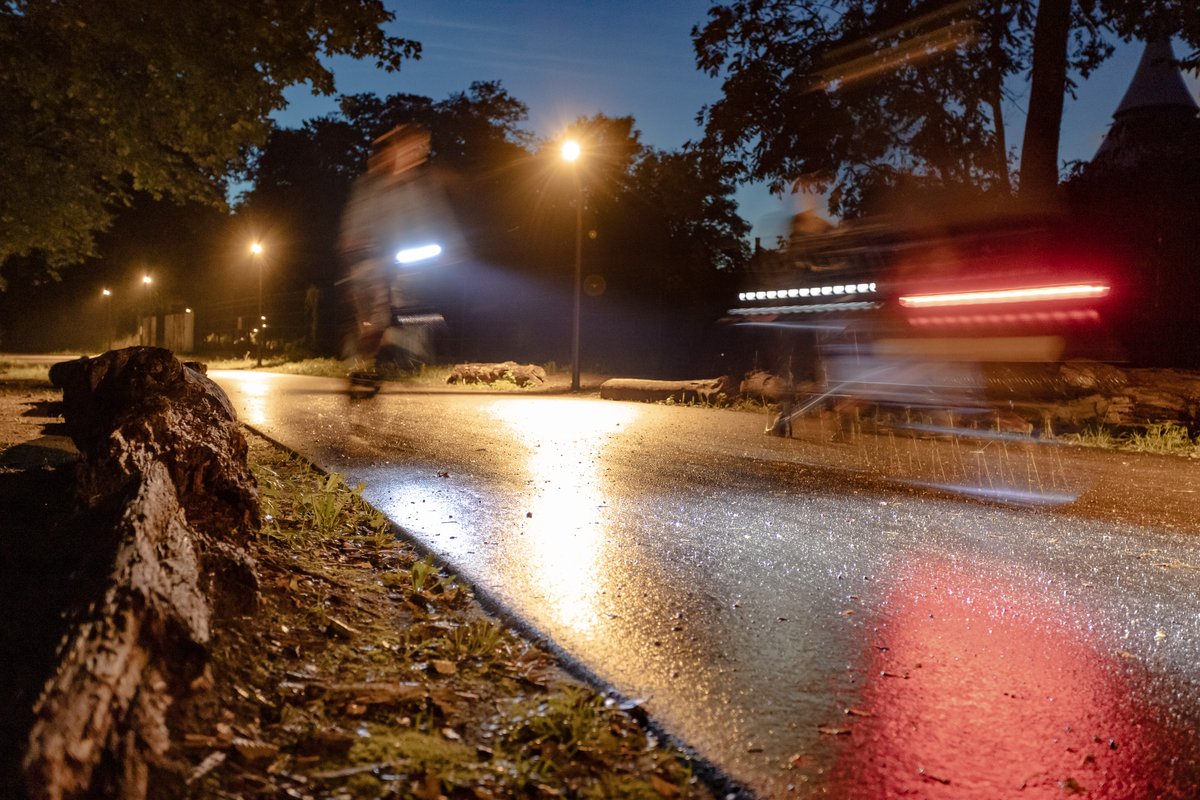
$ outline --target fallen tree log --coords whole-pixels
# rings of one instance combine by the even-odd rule
[[[600,385],[601,399],[650,402],[664,402],[669,400],[673,402],[715,404],[727,401],[735,396],[736,390],[733,383],[726,376],[712,379],[706,379],[675,381],[628,379],[621,378],[608,380]]]
[[[234,598],[228,609],[252,610],[256,589],[254,566],[238,546],[258,525],[257,487],[246,461],[247,446],[226,395],[196,367],[182,365],[166,350],[138,346],[54,366],[50,380],[63,389],[66,426],[81,453],[76,476],[76,500],[83,509],[113,515],[111,558],[102,590],[78,615],[59,649],[58,663],[38,699],[22,766],[29,795],[36,800],[94,796],[145,797],[151,767],[169,746],[165,714],[204,668],[215,596]]]
[[[447,380],[448,384],[491,384],[501,381],[510,381],[519,387],[540,386],[546,382],[546,374],[543,368],[535,365],[521,364],[511,361],[490,363],[464,363],[455,365]]]

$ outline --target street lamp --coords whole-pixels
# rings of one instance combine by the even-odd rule
[[[152,346],[156,343],[152,341],[143,341],[151,335],[147,323],[147,316],[151,312],[153,304],[153,300],[150,287],[154,281],[149,274],[144,274],[142,278],[142,283],[145,290],[142,305],[143,305],[142,312],[138,327],[139,333],[139,344]]]
[[[107,345],[106,350],[112,351],[113,328],[112,305],[111,297],[112,293],[110,289],[106,288],[102,288],[101,295],[105,306],[106,320],[106,334]]]
[[[573,171],[577,189],[573,302],[571,369],[571,392],[580,391],[580,332],[581,296],[582,227],[583,187],[577,165]],[[573,165],[577,162],[581,155],[581,148],[579,142],[569,138],[562,144],[561,155],[563,160]]]
[[[258,265],[258,295],[257,318],[258,327],[254,328],[257,349],[256,367],[262,367],[262,342],[264,337],[265,319],[263,312],[263,256],[264,248],[260,242],[256,241],[251,244],[249,249]]]

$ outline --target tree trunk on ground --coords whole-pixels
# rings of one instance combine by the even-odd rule
[[[1020,198],[1037,206],[1054,203],[1058,183],[1058,155],[1067,73],[1068,45],[1073,0],[1040,0],[1034,32],[1030,98],[1022,146],[1020,177]]]
[[[491,363],[465,363],[456,365],[447,380],[448,384],[490,384],[506,380],[513,382],[519,387],[540,386],[546,382],[546,373],[542,367],[534,365],[524,365],[511,361]]]
[[[77,502],[96,513],[113,508],[113,556],[101,594],[80,615],[62,644],[58,664],[38,700],[23,764],[29,795],[37,800],[104,795],[137,800],[145,795],[151,767],[169,745],[165,718],[168,708],[202,672],[207,657],[213,596],[233,599],[229,609],[252,610],[257,586],[253,565],[238,545],[258,525],[257,487],[246,462],[247,446],[226,396],[199,369],[180,364],[166,349],[137,347],[58,365],[51,372],[51,380],[63,389],[66,425],[81,454],[76,480]]]
[[[733,399],[736,394],[733,382],[727,376],[713,379],[674,381],[631,379],[609,379],[600,386],[601,399],[652,402],[668,401],[684,403],[694,402],[712,404],[720,403]]]

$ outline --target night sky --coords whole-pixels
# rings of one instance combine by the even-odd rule
[[[694,118],[703,105],[719,97],[719,83],[696,70],[690,36],[691,26],[704,22],[710,0],[405,0],[390,0],[396,18],[388,32],[422,42],[422,60],[406,63],[400,73],[388,74],[346,58],[332,61],[339,92],[414,93],[441,99],[477,80],[500,80],[509,93],[529,105],[528,127],[540,136],[551,137],[578,116],[602,113],[612,116],[633,115],[645,143],[670,150],[701,135]],[[1088,159],[1095,152],[1138,62],[1141,46],[1124,46],[1067,101],[1060,160]],[[754,234],[771,243],[786,217],[788,205],[752,185],[739,191],[740,213],[755,226]],[[288,94],[293,105],[277,119],[289,126],[336,108],[332,98],[316,98],[301,87]],[[1026,85],[1011,86],[1016,101],[1006,109],[1010,141],[1019,143],[1023,126]],[[1194,93],[1200,91],[1200,80],[1193,74],[1186,77]]]

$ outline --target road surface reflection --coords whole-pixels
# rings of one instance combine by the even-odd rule
[[[637,408],[596,401],[564,404],[504,401],[489,405],[485,412],[506,426],[524,448],[528,508],[520,533],[505,557],[525,561],[532,588],[539,592],[556,622],[584,635],[592,631],[600,615],[599,594],[606,583],[604,550],[612,543],[606,522],[608,506],[599,452],[607,440],[637,416]]]
[[[1155,708],[1141,700],[1134,666],[1088,631],[1072,624],[1079,616],[1064,602],[1040,595],[1033,580],[1016,585],[995,564],[932,561],[901,566],[883,604],[886,616],[870,649],[865,685],[858,704],[847,713],[849,740],[833,770],[836,784],[855,787],[854,797],[914,796],[963,800],[1003,797],[1044,798],[1070,796],[1129,799],[1192,796],[1177,788],[1169,742],[1187,740],[1164,729]]]

